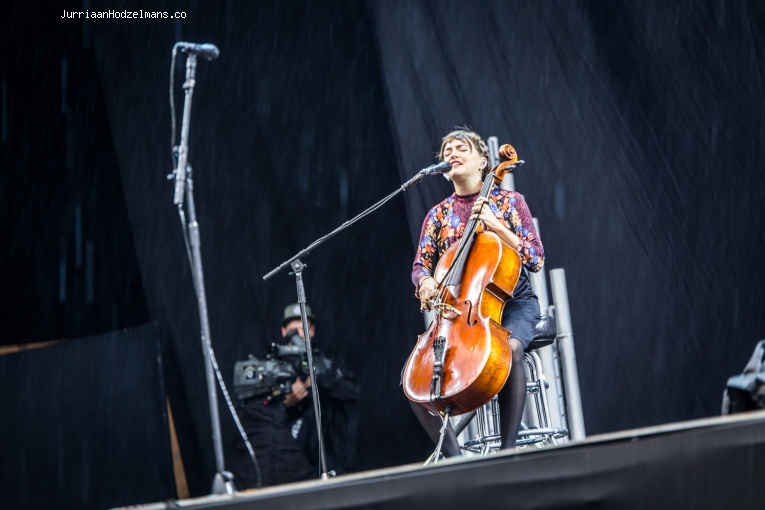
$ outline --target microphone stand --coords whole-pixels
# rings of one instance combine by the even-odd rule
[[[197,55],[188,52],[186,70],[186,80],[183,86],[185,95],[180,144],[178,148],[178,164],[174,171],[175,185],[174,202],[177,206],[184,229],[184,236],[188,247],[190,237],[191,250],[189,254],[195,291],[197,299],[201,331],[201,338],[205,363],[205,369],[212,428],[212,437],[215,454],[216,472],[212,485],[212,494],[233,494],[235,490],[233,484],[233,475],[224,469],[224,460],[214,370],[218,366],[214,362],[211,340],[201,256],[199,226],[196,217],[193,193],[193,184],[191,168],[188,164],[188,138],[192,98],[194,86]],[[189,226],[187,231],[183,209],[184,188],[185,186],[189,208]]]
[[[263,281],[268,279],[283,269],[289,266],[296,278],[297,294],[305,338],[307,359],[309,366],[309,374],[311,385],[318,440],[319,451],[320,477],[325,480],[336,474],[333,470],[328,473],[326,461],[318,388],[316,383],[312,353],[312,348],[307,317],[305,291],[302,275],[303,271],[306,266],[300,259],[309,254],[311,250],[317,247],[330,238],[381,207],[401,192],[419,182],[427,176],[439,173],[439,169],[444,170],[444,164],[439,164],[423,169],[402,185],[395,191],[353,218],[345,222],[340,226],[328,234],[318,239],[292,257],[288,259],[264,276]]]

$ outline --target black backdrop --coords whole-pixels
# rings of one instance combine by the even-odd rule
[[[207,494],[214,467],[197,310],[177,212],[172,202],[168,84],[171,45],[178,40],[216,43],[222,54],[215,62],[199,61],[191,122],[190,148],[213,344],[227,382],[234,361],[265,348],[277,332],[281,307],[295,299],[295,279],[284,273],[264,282],[261,277],[288,257],[397,188],[417,170],[431,163],[441,135],[459,123],[514,145],[526,163],[515,178],[539,222],[550,268],[566,268],[588,434],[718,414],[725,378],[740,370],[765,329],[762,218],[763,181],[757,174],[763,154],[763,8],[756,2],[729,3],[705,2],[415,2],[154,2],[145,9],[187,13],[184,20],[61,20],[62,10],[17,1],[2,7],[2,156],[2,344],[103,333],[156,320],[161,328],[166,379],[192,494]],[[446,183],[434,177],[316,249],[306,260],[306,296],[320,318],[317,342],[334,345],[351,360],[364,388],[358,468],[366,469],[422,460],[430,450],[397,386],[399,371],[422,324],[407,276],[423,211],[449,191]],[[138,9],[136,2],[90,2],[64,7],[73,11]],[[176,67],[176,102],[180,116],[184,57]],[[220,410],[226,443],[235,431],[225,409]]]

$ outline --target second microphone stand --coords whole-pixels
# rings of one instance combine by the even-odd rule
[[[178,150],[177,167],[174,171],[175,187],[174,202],[177,205],[184,231],[197,301],[201,331],[201,338],[205,364],[205,369],[212,430],[216,472],[212,485],[212,494],[233,494],[235,490],[231,473],[225,470],[217,396],[215,385],[215,374],[217,367],[212,348],[201,256],[199,226],[196,217],[193,196],[193,182],[191,174],[191,168],[188,164],[188,140],[192,98],[195,82],[197,55],[189,52],[186,65],[186,80],[183,85],[185,94],[180,143]],[[189,208],[189,224],[187,233],[185,217],[183,209],[185,187]],[[174,55],[178,45],[173,49]]]

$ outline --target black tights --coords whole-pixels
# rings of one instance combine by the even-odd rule
[[[501,448],[514,448],[519,430],[526,399],[526,377],[523,365],[523,346],[517,339],[511,338],[509,342],[512,353],[512,361],[510,373],[507,381],[498,394],[498,401],[500,409],[500,420]],[[418,404],[409,402],[418,420],[434,443],[438,442],[443,421],[441,417],[430,414],[425,408]],[[459,444],[450,423],[444,438],[441,450],[446,457],[461,455]]]

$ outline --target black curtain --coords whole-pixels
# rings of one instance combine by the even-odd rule
[[[549,268],[566,269],[587,431],[595,433],[717,414],[726,377],[740,371],[764,328],[762,202],[765,186],[756,173],[763,154],[763,9],[758,3],[692,2],[457,2],[372,0],[361,2],[89,2],[66,10],[184,12],[182,19],[62,19],[60,10],[19,1],[2,6],[1,31],[7,51],[2,53],[2,233],[8,247],[2,251],[3,344],[94,334],[157,320],[168,390],[192,495],[208,494],[215,469],[196,298],[168,172],[172,171],[169,97],[170,51],[175,41],[212,42],[222,50],[217,61],[198,60],[189,144],[213,346],[227,383],[235,361],[263,351],[277,335],[282,307],[296,299],[294,277],[284,272],[265,282],[262,278],[272,268],[391,192],[434,158],[442,135],[458,124],[513,145],[525,162],[515,182],[539,220]],[[416,237],[426,210],[451,191],[443,179],[430,178],[316,249],[304,259],[307,300],[318,316],[317,342],[345,353],[363,385],[358,468],[367,469],[423,460],[431,450],[398,386],[399,373],[423,325],[408,277]],[[185,55],[180,55],[174,68],[176,113],[180,122]],[[221,398],[221,417],[226,445],[236,432]]]

